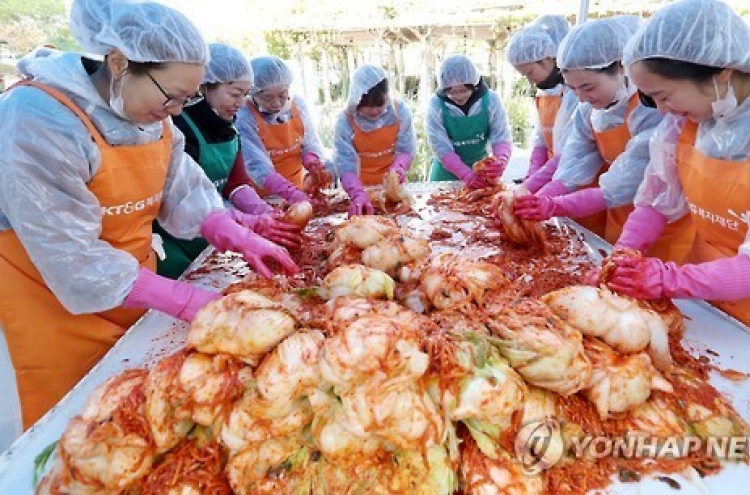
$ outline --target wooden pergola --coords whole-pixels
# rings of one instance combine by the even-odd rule
[[[452,10],[446,10],[446,2],[434,0],[435,8],[398,13],[382,9],[378,10],[367,4],[351,4],[349,9],[339,10],[322,8],[316,22],[311,25],[308,18],[293,15],[277,18],[272,24],[275,30],[293,34],[300,42],[337,49],[346,54],[346,70],[350,73],[358,66],[352,47],[380,47],[388,52],[386,65],[394,70],[396,88],[404,90],[404,50],[420,49],[419,65],[420,97],[431,94],[434,89],[434,75],[441,53],[441,49],[451,42],[459,41],[486,44],[486,59],[475,60],[481,65],[491,87],[497,87],[499,73],[503,72],[504,49],[510,35],[521,27],[544,13],[559,12],[564,7],[569,22],[573,24],[591,14],[595,16],[651,11],[666,0],[643,0],[638,7],[634,6],[625,11],[604,9],[602,0],[582,0],[542,0],[533,4],[518,0],[478,0],[471,7],[452,4]],[[331,63],[329,50],[322,50],[319,70],[323,81],[327,81]],[[323,93],[325,101],[330,101],[330,97],[324,84]],[[302,59],[302,51],[298,46],[297,54]]]
[[[511,33],[531,18],[527,17],[508,22],[508,18],[480,21],[447,22],[443,17],[441,22],[425,19],[414,19],[415,22],[371,24],[367,27],[343,26],[339,23],[336,27],[317,24],[314,28],[286,29],[297,34],[296,38],[341,50],[346,54],[346,66],[349,73],[353,72],[357,65],[354,47],[362,48],[380,46],[387,50],[388,65],[395,74],[394,85],[403,92],[405,73],[404,53],[407,47],[413,49],[418,48],[421,54],[419,67],[420,95],[430,95],[434,89],[434,75],[441,48],[451,41],[469,41],[486,45],[487,60],[479,60],[489,78],[488,83],[494,87],[499,57]],[[323,80],[327,80],[330,62],[330,54],[328,50],[321,51],[320,70]],[[324,100],[330,100],[323,88]]]

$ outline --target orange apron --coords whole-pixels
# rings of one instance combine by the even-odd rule
[[[554,155],[554,140],[553,131],[556,118],[562,103],[562,100],[565,89],[557,96],[547,95],[537,96],[535,100],[539,121],[540,128],[544,142],[547,148],[548,155],[547,160],[551,159]]]
[[[16,373],[23,415],[24,428],[28,428],[63,397],[104,355],[119,338],[146,310],[117,308],[100,313],[75,315],[67,311],[48,287],[13,230],[0,233],[0,318]],[[108,145],[86,115],[65,95],[54,89],[35,82],[25,81],[53,96],[72,111],[84,122],[101,153],[101,166],[89,184],[89,189],[97,198],[103,209],[100,239],[133,255],[142,266],[155,270],[156,259],[151,248],[151,225],[159,210],[167,173],[172,144],[171,128],[164,122],[164,136],[158,141],[143,145],[113,147]]]
[[[683,262],[693,240],[693,231],[690,219],[687,215],[677,221],[668,225],[657,241],[651,246],[646,255],[660,258],[665,261]],[[606,162],[599,175],[605,172],[614,161],[625,149],[631,137],[627,123],[630,114],[639,103],[638,94],[631,96],[630,103],[625,114],[626,123],[603,132],[594,134],[600,154]],[[619,238],[628,216],[635,208],[630,204],[607,210],[604,237],[607,242],[614,244]]]
[[[388,171],[395,159],[395,147],[397,142],[400,125],[399,121],[372,131],[364,131],[357,125],[353,116],[348,115],[349,122],[354,132],[352,143],[360,159],[360,179],[363,185],[374,185],[381,184],[384,176]]]
[[[254,117],[259,130],[259,135],[267,151],[276,171],[298,188],[302,187],[304,178],[302,162],[302,142],[305,132],[304,124],[299,114],[296,104],[291,100],[291,113],[292,117],[289,121],[279,124],[268,124],[254,104],[248,100],[247,105]]]
[[[593,181],[582,188],[599,187],[599,177],[608,170],[611,163],[624,151],[631,136],[627,124],[629,115],[638,103],[637,93],[631,99],[625,114],[625,124],[600,132],[594,132],[594,138],[599,152],[604,162]],[[615,235],[617,222],[612,215],[612,208],[586,217],[570,217],[580,224],[612,244],[618,239],[619,233]],[[633,210],[632,204],[614,209],[622,211],[616,216],[623,219],[620,225],[620,231],[628,214]]]
[[[740,162],[712,158],[704,155],[694,148],[698,125],[687,120],[680,135],[677,152],[677,159],[679,178],[691,212],[690,216],[696,229],[695,239],[687,258],[689,263],[700,263],[737,255],[739,246],[743,243],[747,234],[750,211],[750,159]],[[750,326],[750,298],[737,301],[711,301],[715,306],[733,316],[745,324]]]
[[[634,94],[631,98],[625,113],[625,123],[602,132],[593,132],[599,152],[605,162],[597,177],[597,186],[599,176],[607,171],[620,154],[624,152],[631,137],[627,123],[631,112],[635,109],[639,102],[638,94]],[[611,244],[615,243],[619,237],[627,217],[633,210],[633,204],[606,210],[604,236],[605,240]]]

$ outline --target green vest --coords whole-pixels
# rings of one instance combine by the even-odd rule
[[[443,124],[455,151],[466,165],[472,168],[474,163],[488,156],[487,145],[489,138],[489,91],[481,97],[482,107],[478,114],[471,116],[455,116],[451,115],[446,102],[441,101],[442,115]],[[456,176],[444,169],[437,157],[433,159],[430,175],[430,181],[453,181],[458,180]]]
[[[182,116],[193,131],[198,141],[199,157],[198,163],[221,194],[225,186],[236,159],[239,148],[239,135],[227,142],[215,143],[207,143],[202,133],[185,112]],[[162,237],[166,259],[157,261],[157,273],[171,279],[177,279],[208,245],[207,241],[200,237],[190,240],[179,239],[172,236],[161,227],[158,222],[154,222],[154,232]]]

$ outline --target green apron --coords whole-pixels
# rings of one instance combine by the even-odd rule
[[[239,140],[238,136],[228,142],[214,143],[207,143],[202,133],[184,111],[182,116],[192,130],[198,141],[199,149],[199,158],[198,163],[221,194],[226,184],[238,152]],[[158,222],[154,222],[154,233],[159,234],[162,238],[166,259],[157,261],[157,273],[169,278],[177,279],[208,245],[207,241],[200,237],[190,240],[179,239],[172,236],[161,227]]]
[[[455,151],[466,165],[472,168],[474,163],[488,156],[487,149],[487,144],[489,140],[489,92],[481,97],[482,107],[478,114],[471,116],[455,116],[451,115],[446,103],[442,101],[442,117],[444,126]],[[446,170],[438,159],[434,157],[430,173],[430,181],[452,181],[459,180],[456,176]]]

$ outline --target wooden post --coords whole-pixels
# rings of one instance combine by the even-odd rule
[[[400,85],[400,76],[397,64],[396,47],[396,40],[386,39],[386,43],[388,44],[388,68],[394,73],[394,77],[390,81],[390,87],[396,90],[396,92],[401,92],[399,91]]]
[[[327,49],[323,48],[321,51],[321,64],[322,76],[321,81],[323,97],[324,104],[328,104],[332,101],[330,89],[330,65],[329,54]]]
[[[298,65],[300,69],[300,76],[301,80],[300,82],[304,98],[309,101],[312,102],[317,100],[317,98],[312,99],[308,92],[307,80],[305,66],[305,58],[303,55],[303,41],[298,41],[295,45],[295,53],[297,60]]]
[[[350,89],[351,77],[354,72],[356,68],[356,60],[355,45],[351,45],[346,48],[347,74],[346,72],[345,77],[345,85],[344,83],[345,90],[343,94],[343,98],[347,98]]]
[[[430,36],[430,32],[429,28],[419,28],[419,34],[422,51],[422,62],[420,73],[420,81],[418,99],[421,106],[425,106],[435,89],[435,57],[429,40]]]
[[[488,59],[489,80],[487,82],[490,88],[495,89],[497,88],[497,77],[496,72],[497,68],[496,45],[497,44],[495,39],[486,40],[489,46]]]

